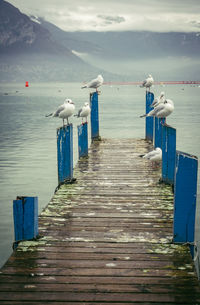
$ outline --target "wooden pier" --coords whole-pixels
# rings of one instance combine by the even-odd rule
[[[74,170],[75,183],[61,186],[39,217],[39,232],[40,238],[34,241],[27,241],[21,242],[8,261],[0,271],[0,304],[5,305],[17,304],[38,305],[50,304],[54,305],[63,304],[105,305],[112,304],[118,305],[127,304],[200,304],[200,287],[194,269],[188,245],[173,244],[173,198],[172,187],[158,183],[161,176],[161,170],[139,156],[152,149],[152,144],[145,140],[128,139],[118,140],[105,140],[93,142],[89,150],[88,158],[81,159]]]

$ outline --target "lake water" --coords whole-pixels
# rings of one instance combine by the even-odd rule
[[[0,124],[0,190],[1,194],[0,201],[0,266],[5,263],[12,251],[13,235],[13,222],[12,203],[16,196],[38,196],[39,202],[39,213],[47,205],[57,185],[57,161],[56,138],[56,128],[62,125],[62,120],[55,118],[46,118],[45,114],[50,113],[67,98],[71,98],[75,103],[77,111],[89,98],[89,89],[80,90],[80,83],[46,83],[38,84],[34,83],[27,88],[22,84],[0,85],[0,111],[1,115]],[[108,138],[144,138],[144,119],[138,117],[145,112],[145,90],[136,86],[127,85],[115,86],[108,86],[104,85],[101,89],[101,93],[99,97],[100,125],[100,136]],[[175,102],[175,109],[172,115],[167,119],[167,123],[177,129],[177,149],[200,157],[200,88],[196,86],[169,85],[164,87],[155,86],[152,90],[156,96],[165,90],[166,96]],[[74,124],[74,166],[77,161],[77,126],[82,120],[73,117],[70,121]],[[200,226],[199,222],[200,208],[197,212],[197,230],[196,239],[200,241]],[[200,204],[200,195],[196,204]]]

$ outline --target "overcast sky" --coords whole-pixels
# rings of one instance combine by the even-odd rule
[[[180,31],[189,32],[191,31],[200,32],[200,0],[128,0],[119,1],[115,0],[31,0],[6,0],[18,8],[23,12],[27,14],[32,14],[36,16],[42,17],[66,31],[75,31],[79,30],[86,31],[91,30],[102,31],[146,30],[163,32],[170,31]]]

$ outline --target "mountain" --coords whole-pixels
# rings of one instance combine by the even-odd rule
[[[4,82],[11,81],[20,81],[24,80],[35,81],[80,81],[87,80],[102,72],[102,70],[91,66],[90,64],[86,63],[79,57],[74,54],[71,49],[59,42],[59,39],[55,40],[53,36],[48,29],[44,28],[37,20],[34,21],[29,17],[22,13],[12,5],[2,0],[0,0],[0,81]],[[108,76],[112,74],[107,73]]]

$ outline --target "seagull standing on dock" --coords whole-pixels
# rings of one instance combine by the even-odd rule
[[[68,117],[69,118],[74,113],[75,107],[73,101],[70,99],[66,99],[63,104],[58,107],[56,111],[50,114],[46,115],[46,117],[52,116],[53,117],[58,117],[62,119],[63,119],[63,125],[64,127],[64,122],[65,118],[67,121],[67,125],[69,125]]]
[[[92,80],[86,84],[81,87],[81,89],[86,88],[92,88],[96,89],[96,92],[98,92],[97,89],[99,87],[102,85],[104,80],[103,79],[102,75],[98,75],[97,78]]]
[[[161,118],[162,120],[164,119],[172,113],[174,109],[174,104],[172,100],[168,99],[167,99],[162,103],[160,103],[153,109],[147,114],[145,114],[139,117],[154,117]],[[163,124],[166,124],[166,120],[165,123]]]
[[[147,159],[153,161],[161,161],[162,159],[162,152],[161,148],[157,147],[156,149],[147,153],[148,154],[141,155],[139,156],[145,159]]]
[[[87,118],[91,111],[89,104],[89,103],[86,102],[82,108],[80,110],[79,108],[78,114],[74,115],[75,116],[79,117],[77,118],[81,117],[82,118],[82,122],[83,122],[83,118],[86,118],[86,122],[87,122]]]
[[[140,87],[145,87],[147,91],[147,89],[148,87],[150,92],[150,87],[153,85],[154,81],[154,80],[151,74],[149,74],[147,78],[143,81]]]

